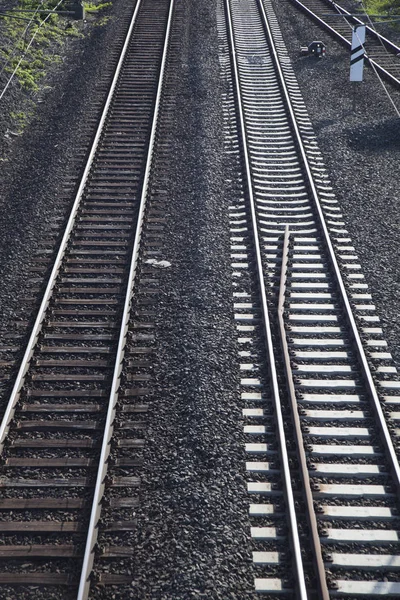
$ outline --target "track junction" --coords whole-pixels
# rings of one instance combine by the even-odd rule
[[[399,596],[398,570],[400,566],[398,509],[400,476],[398,458],[399,382],[379,324],[379,320],[332,187],[270,3],[266,0],[226,1],[219,13],[222,74],[226,84],[224,132],[227,148],[238,167],[230,212],[233,295],[240,369],[240,395],[243,413],[251,546],[256,592],[271,598],[345,598]],[[130,559],[136,552],[130,536],[137,525],[134,515],[140,500],[140,472],[145,456],[149,388],[153,357],[157,350],[152,297],[158,286],[156,271],[169,266],[161,257],[165,202],[162,186],[167,149],[163,147],[163,127],[168,128],[168,102],[163,91],[172,66],[169,62],[170,37],[174,28],[174,2],[139,0],[65,231],[1,425],[1,511],[0,584],[5,592],[17,584],[33,592],[36,585],[62,597],[89,598],[94,588],[123,592],[131,584]]]

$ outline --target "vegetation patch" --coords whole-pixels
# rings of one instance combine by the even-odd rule
[[[93,2],[84,2],[83,5],[86,13],[96,13],[101,11],[113,5],[111,4],[113,3],[109,2],[101,3],[97,4]]]
[[[400,0],[365,0],[364,4],[366,8],[368,14],[373,15],[386,15],[389,17],[399,17],[399,25],[400,23]]]
[[[65,20],[58,15],[51,12],[57,5],[56,1],[44,2],[37,0],[21,0],[14,11],[10,11],[3,17],[4,21],[3,35],[7,42],[0,51],[0,57],[2,73],[2,82],[13,75],[23,89],[34,92],[38,90],[39,81],[46,73],[48,66],[61,58],[58,53],[63,43],[64,36],[69,35]]]
[[[83,37],[83,22],[74,19],[72,15],[59,15],[55,11],[71,10],[73,0],[25,0],[18,0],[11,10],[2,12],[1,19],[1,32],[2,44],[0,50],[0,96],[7,85],[14,87],[18,86],[23,91],[26,98],[33,99],[43,85],[42,81],[50,67],[63,61],[62,50],[67,38],[76,37]],[[84,8],[94,16],[94,25],[97,20],[105,19],[104,15],[95,16],[113,3],[93,0]],[[24,119],[16,112],[11,114],[13,131],[22,131],[31,114],[28,110]]]
[[[108,22],[114,18],[115,17],[109,16],[111,15],[107,15],[99,18],[95,20],[94,26],[101,27],[105,26]]]
[[[16,131],[14,132],[18,135],[22,134],[23,131],[29,120],[32,115],[32,111],[19,111],[17,112],[13,112],[12,111],[11,116],[16,126]]]

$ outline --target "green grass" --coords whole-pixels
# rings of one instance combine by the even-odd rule
[[[17,67],[16,77],[22,88],[29,91],[37,91],[40,79],[44,76],[49,63],[53,61],[53,56],[45,52],[51,46],[61,46],[66,33],[60,25],[60,17],[54,14],[43,24],[46,15],[38,15],[24,36],[27,21],[11,18],[5,18],[5,29],[4,36],[10,43],[0,50],[0,64],[5,65],[5,72],[10,75]],[[20,0],[18,8],[30,10],[35,10],[39,3],[34,0]],[[51,10],[54,6],[54,2],[44,3],[43,8]],[[17,15],[28,19],[32,17],[32,13],[26,13],[22,12]],[[31,46],[27,49],[28,44],[35,34],[35,39]],[[17,65],[22,58],[21,64]]]
[[[17,135],[21,134],[34,115],[37,93],[46,90],[45,80],[46,72],[55,64],[63,62],[62,49],[67,38],[84,36],[83,32],[82,21],[78,21],[68,16],[53,14],[44,22],[46,14],[38,14],[25,34],[27,20],[3,17],[2,42],[0,49],[0,70],[3,70],[2,81],[6,82],[8,78],[16,69],[13,85],[17,84],[24,93],[18,102],[13,112],[9,113],[10,129]],[[113,3],[93,0],[87,6],[92,25],[104,26],[111,17],[100,12]],[[47,0],[42,4],[37,0],[19,0],[15,7],[17,9],[36,10],[37,8],[51,10],[56,6],[58,0]],[[32,18],[32,13],[23,12],[14,14],[29,20]],[[27,47],[34,34],[35,38],[29,49]],[[0,161],[7,160],[1,156]]]
[[[6,65],[4,69],[6,74],[12,74],[17,67],[15,76],[21,87],[30,94],[36,93],[39,89],[41,80],[45,75],[50,65],[61,61],[60,52],[66,37],[83,37],[81,30],[81,23],[52,13],[44,24],[47,15],[42,14],[35,16],[35,20],[30,26],[28,31],[24,36],[24,32],[28,21],[4,17],[5,30],[3,36],[6,41],[0,49],[0,68]],[[38,8],[52,10],[56,5],[58,0],[49,0],[41,5],[39,0],[19,0],[18,9],[34,10]],[[86,10],[92,13],[97,13],[112,4],[111,2],[102,3],[88,2]],[[28,19],[32,18],[32,13],[22,12],[17,15]],[[27,46],[34,35],[34,41],[27,51]],[[17,65],[22,58],[21,64]]]
[[[11,112],[11,118],[12,118],[18,134],[21,134],[23,130],[29,121],[30,117],[32,116],[32,112],[17,111],[19,112]]]
[[[102,3],[97,4],[93,2],[84,2],[83,5],[86,13],[96,13],[101,11],[108,7],[112,6],[112,2],[108,2]]]
[[[400,0],[365,0],[364,4],[365,4],[368,14],[375,15],[387,15],[388,17],[392,17],[396,15],[400,17]]]
[[[98,18],[93,24],[94,26],[98,27],[102,27],[106,25],[111,19],[112,21],[114,17],[113,17],[109,15],[105,15]]]

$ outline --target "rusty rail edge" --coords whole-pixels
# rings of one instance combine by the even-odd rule
[[[311,534],[312,548],[315,564],[317,576],[319,596],[320,600],[329,600],[330,597],[326,580],[326,576],[316,516],[314,506],[306,455],[304,447],[304,442],[299,415],[290,357],[286,334],[284,318],[284,309],[286,289],[288,256],[289,252],[290,233],[289,226],[286,225],[283,244],[280,282],[278,304],[278,316],[280,336],[285,369],[286,380],[289,397],[296,444],[300,467],[300,471],[306,503],[307,513],[307,518]]]
[[[275,65],[280,75],[282,90],[286,100],[288,113],[296,138],[300,154],[314,203],[317,215],[331,262],[332,269],[345,310],[345,314],[357,353],[360,365],[365,381],[366,389],[372,403],[372,407],[378,420],[380,428],[381,438],[391,469],[398,495],[400,499],[400,465],[382,408],[365,351],[350,303],[344,282],[336,256],[319,197],[305,150],[288,89],[274,42],[273,36],[263,2],[265,0],[258,0],[265,26],[270,42]]]
[[[269,317],[269,311],[266,293],[266,287],[264,277],[260,242],[259,237],[250,163],[247,146],[247,135],[243,110],[240,83],[237,62],[232,19],[229,0],[226,0],[226,9],[233,71],[242,142],[243,156],[245,165],[247,185],[254,238],[255,254],[263,320],[272,390],[278,431],[278,440],[283,473],[283,477],[286,500],[289,516],[289,527],[293,552],[299,599],[304,600],[308,599],[301,552],[293,490],[291,482],[291,475],[287,451],[286,440],[276,368],[272,336]]]

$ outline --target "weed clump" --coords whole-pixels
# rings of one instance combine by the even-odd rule
[[[71,10],[71,2],[62,3],[58,0],[19,0],[12,10],[2,12],[2,46],[0,50],[0,95],[11,82],[12,87],[18,85],[28,98],[33,98],[42,86],[41,81],[51,66],[63,61],[62,48],[67,38],[83,37],[83,23],[74,19],[68,15],[59,15],[56,11]],[[104,16],[97,18],[97,14],[113,4],[94,0],[83,5],[87,12],[92,14],[95,20],[102,21],[99,25],[105,24],[108,19]],[[21,130],[25,124],[13,113],[12,117],[17,129]]]
[[[375,15],[379,15],[384,17],[388,16],[388,22],[391,22],[394,27],[398,29],[400,28],[400,0],[364,0],[364,6],[367,13],[372,16]],[[384,18],[383,22],[387,21]]]
[[[84,2],[83,5],[86,13],[96,13],[103,10],[108,7],[112,6],[112,2],[108,2],[102,3],[97,4],[93,2]]]

